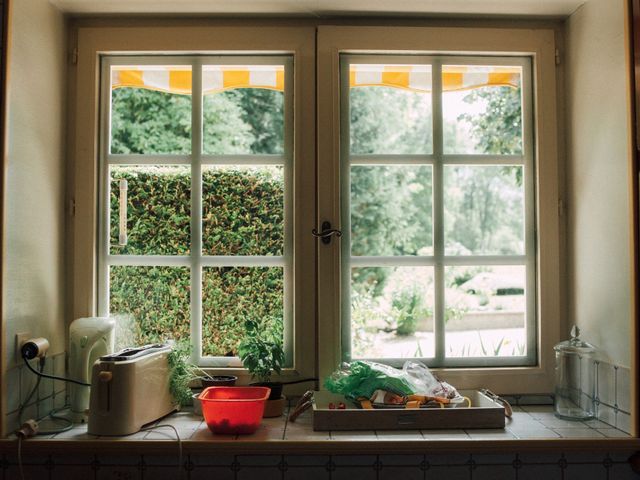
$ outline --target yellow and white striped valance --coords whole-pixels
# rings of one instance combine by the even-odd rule
[[[203,66],[203,93],[208,94],[236,88],[257,88],[284,91],[284,65],[235,66]],[[189,66],[114,66],[111,73],[112,89],[124,87],[142,88],[180,94],[191,94],[192,72]],[[383,86],[419,92],[430,92],[432,88],[432,74],[430,65],[371,65],[353,64],[350,68],[350,87]],[[443,66],[443,91],[458,91],[490,86],[506,86],[518,89],[521,79],[521,67],[487,66]]]
[[[430,65],[371,65],[353,64],[350,69],[350,87],[373,86],[383,86],[404,89],[419,92],[430,92],[432,88],[432,73]],[[443,66],[442,73],[443,91],[458,91],[490,86],[506,86],[516,88],[520,85],[521,67],[485,66]]]
[[[236,88],[257,88],[284,91],[284,65],[238,66],[203,66],[203,94],[209,94]],[[111,74],[111,81],[112,89],[127,87],[142,88],[180,94],[191,94],[192,74],[190,67],[186,66],[113,66]]]

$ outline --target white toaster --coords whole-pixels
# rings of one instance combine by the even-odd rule
[[[157,344],[122,350],[114,354],[101,357],[93,366],[92,374],[88,421],[88,433],[93,435],[110,436],[128,435],[137,432],[145,425],[167,415],[177,408],[169,389],[170,371],[168,363],[168,354],[171,350],[170,346]]]

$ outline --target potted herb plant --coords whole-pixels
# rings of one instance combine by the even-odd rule
[[[168,359],[170,375],[169,385],[171,394],[172,394],[177,405],[181,407],[194,403],[194,412],[199,414],[196,402],[196,398],[198,394],[193,392],[191,386],[195,380],[199,380],[204,388],[211,386],[229,386],[234,385],[238,377],[230,375],[216,376],[211,376],[191,362],[191,347],[189,343],[184,341],[173,342],[172,349],[168,355]]]
[[[246,320],[245,325],[245,335],[238,347],[238,352],[243,365],[258,382],[251,384],[257,386],[266,386],[272,390],[265,409],[265,416],[280,416],[284,410],[285,398],[282,394],[283,383],[270,380],[273,373],[280,374],[285,360],[282,338],[278,335],[277,329],[267,328],[267,322],[261,322],[254,320]]]

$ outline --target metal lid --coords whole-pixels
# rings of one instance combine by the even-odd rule
[[[574,353],[581,354],[593,353],[596,351],[596,347],[590,344],[579,339],[580,329],[575,324],[571,331],[571,339],[564,341],[559,343],[554,346],[554,350],[558,352]]]

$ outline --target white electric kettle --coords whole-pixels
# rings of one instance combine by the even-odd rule
[[[89,383],[93,364],[101,357],[113,352],[115,339],[114,330],[116,323],[114,319],[105,317],[78,318],[70,324],[70,343],[69,372],[72,379],[85,383]],[[87,419],[86,411],[89,407],[90,387],[72,384],[70,386],[70,397],[72,420],[76,423],[84,423]]]

